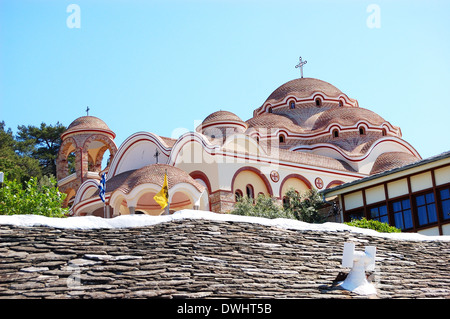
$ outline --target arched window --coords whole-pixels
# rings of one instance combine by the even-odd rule
[[[268,113],[272,113],[273,112],[272,107],[269,107],[268,112]]]
[[[283,135],[279,135],[279,142],[280,144],[285,143],[285,136]]]
[[[261,142],[260,141],[260,139],[258,135],[256,138],[257,143]]]
[[[339,137],[339,130],[338,129],[334,129],[332,132],[333,137],[335,138]]]
[[[248,198],[250,198],[254,199],[254,189],[252,185],[251,184],[247,184],[246,187],[246,194]]]
[[[315,101],[316,106],[321,106],[322,104],[322,102],[320,98],[316,98]]]
[[[343,107],[343,101],[341,100],[339,100],[339,107]]]
[[[235,201],[238,202],[243,196],[242,191],[239,189],[238,188],[235,192]]]
[[[359,126],[359,134],[361,135],[365,135],[366,131],[365,133],[365,128],[361,126],[360,128]]]
[[[68,174],[72,174],[76,172],[76,152],[74,151],[70,153],[69,154],[67,158],[68,172]]]
[[[292,101],[290,103],[290,109],[295,109],[295,103],[296,102]]]
[[[386,136],[387,135],[387,131],[384,127],[382,130],[382,136]]]

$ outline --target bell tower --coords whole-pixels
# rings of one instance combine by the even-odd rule
[[[114,142],[115,134],[101,119],[93,116],[82,116],[73,121],[65,132],[61,136],[62,141],[56,162],[57,170],[57,177],[59,190],[67,194],[64,206],[69,206],[82,183],[88,179],[96,179],[100,180],[102,172],[107,172],[110,163],[117,151],[117,147]],[[109,153],[109,158],[104,158],[107,153]]]

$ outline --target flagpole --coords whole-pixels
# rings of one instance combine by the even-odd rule
[[[105,173],[103,173],[102,175],[101,173],[101,178],[98,186],[99,190],[99,196],[103,203],[103,218],[106,218],[106,202],[105,200],[106,188]]]
[[[166,207],[166,215],[169,215],[170,213],[170,203],[169,199],[168,186],[168,180],[167,169],[165,169],[165,173],[167,177],[167,203],[168,203]]]

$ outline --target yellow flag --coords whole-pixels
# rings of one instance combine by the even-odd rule
[[[161,207],[163,209],[167,206],[169,201],[168,196],[168,189],[167,174],[164,175],[164,180],[163,185],[160,191],[153,197],[154,199]]]

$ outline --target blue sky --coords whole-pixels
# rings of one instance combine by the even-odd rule
[[[116,134],[116,144],[120,145],[127,137],[138,131],[147,131],[170,137],[193,128],[209,114],[220,109],[232,111],[246,121],[252,114],[278,86],[300,76],[295,66],[300,55],[308,61],[303,76],[317,78],[331,83],[351,97],[357,99],[360,106],[378,113],[392,124],[401,127],[404,139],[413,145],[424,158],[450,150],[450,111],[446,99],[450,86],[450,1],[393,1],[334,1],[242,0],[238,1],[188,0],[143,1],[55,0],[0,0],[0,119],[15,131],[18,125],[54,124],[58,121],[67,126],[77,117],[85,115],[86,106],[91,107],[90,115],[102,118]],[[65,12],[69,4],[77,4],[80,9],[80,28],[68,28],[66,21],[71,13]],[[374,12],[366,10],[373,3],[380,9],[380,28],[368,28],[367,19]]]

